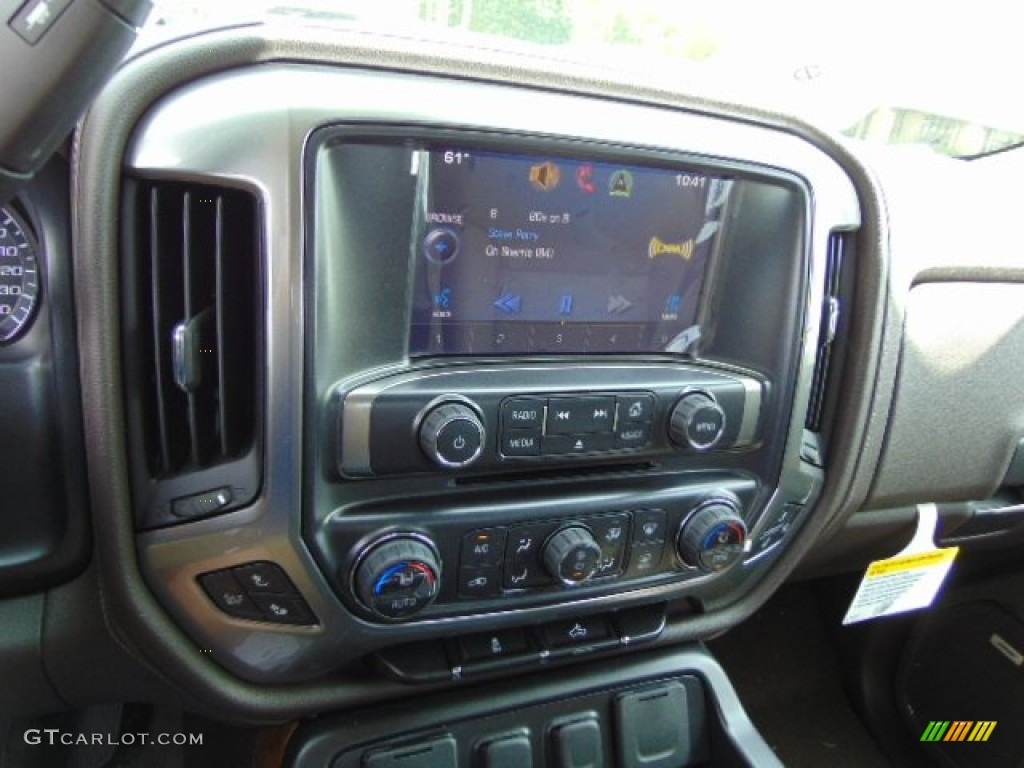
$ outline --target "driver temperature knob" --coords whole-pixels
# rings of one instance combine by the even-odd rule
[[[425,539],[409,534],[401,534],[375,543],[363,554],[354,576],[354,592],[362,604],[379,617],[392,620],[405,618],[421,611],[433,601],[439,591],[441,570],[437,554]]]
[[[717,444],[725,432],[726,420],[725,413],[711,394],[701,391],[693,391],[685,394],[679,400],[671,413],[669,430],[671,438],[675,443],[688,446],[695,451],[708,451]]]
[[[736,503],[729,498],[713,498],[702,503],[686,520],[680,530],[677,542],[678,552],[684,563],[710,573],[723,570],[741,557],[746,540],[747,530]]]
[[[566,586],[574,586],[584,583],[592,577],[601,561],[602,552],[600,546],[588,529],[578,525],[564,528],[553,534],[546,543],[543,552],[544,564],[550,575]]]
[[[427,412],[422,421],[419,430],[419,441],[422,449],[429,458],[441,467],[454,469],[467,466],[477,460],[481,454],[485,438],[485,431],[483,423],[475,410],[462,402],[446,402],[434,407]]]

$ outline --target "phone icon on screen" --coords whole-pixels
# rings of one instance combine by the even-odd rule
[[[593,182],[593,175],[594,169],[592,165],[586,164],[581,166],[577,169],[576,176],[576,181],[579,188],[586,194],[593,194],[596,190],[596,186]]]

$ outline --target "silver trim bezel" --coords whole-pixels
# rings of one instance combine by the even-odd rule
[[[854,228],[861,219],[851,180],[827,154],[794,134],[749,123],[658,106],[579,95],[392,71],[277,63],[211,75],[176,89],[158,102],[139,123],[124,162],[138,176],[240,184],[258,191],[264,209],[263,236],[266,247],[267,416],[264,490],[250,507],[209,519],[140,534],[136,540],[140,568],[162,604],[197,643],[220,649],[218,660],[233,673],[252,681],[274,683],[314,679],[333,670],[345,655],[351,615],[337,599],[302,540],[302,403],[304,360],[303,232],[303,147],[311,132],[324,124],[347,121],[387,125],[421,125],[535,133],[534,115],[545,114],[544,135],[687,153],[714,162],[740,162],[791,173],[803,180],[811,194],[809,216],[810,277],[804,318],[800,366],[780,485],[768,507],[815,497],[822,473],[801,463],[799,449],[820,324],[827,239],[831,230]],[[197,574],[255,560],[272,560],[283,567],[323,623],[315,630],[255,626],[225,617],[200,595]],[[458,620],[461,632],[494,624],[487,615]],[[532,622],[554,617],[557,608],[529,609]],[[580,611],[605,605],[596,597],[573,603]],[[366,627],[367,636],[394,640],[383,628]],[[437,632],[437,622],[428,622],[422,630]],[[665,590],[651,589],[654,600]],[[753,433],[746,423],[740,434]]]

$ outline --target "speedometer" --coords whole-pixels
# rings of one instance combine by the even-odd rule
[[[38,299],[40,282],[38,270],[36,246],[23,221],[10,208],[0,208],[0,344],[11,342],[26,330],[31,319]]]

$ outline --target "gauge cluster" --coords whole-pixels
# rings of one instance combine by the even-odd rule
[[[40,295],[39,257],[37,244],[28,226],[11,206],[0,207],[0,344],[9,344],[17,340],[28,330],[36,310]]]

